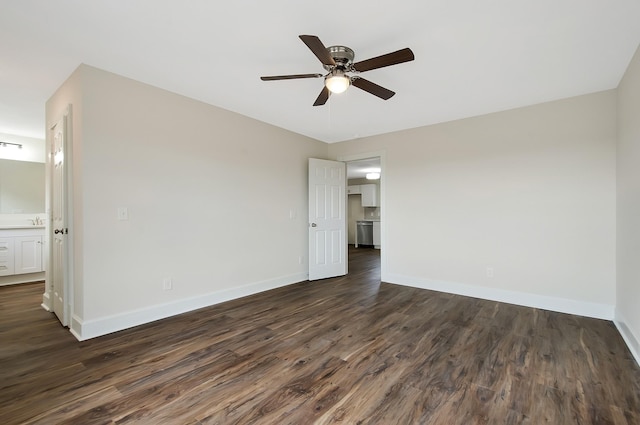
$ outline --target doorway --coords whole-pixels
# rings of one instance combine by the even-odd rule
[[[350,254],[359,250],[371,250],[370,255],[378,255],[382,260],[383,252],[382,230],[383,226],[383,192],[382,188],[383,182],[383,157],[381,153],[365,154],[338,159],[346,162],[347,166],[347,237]],[[353,255],[349,255],[349,263],[351,263]]]

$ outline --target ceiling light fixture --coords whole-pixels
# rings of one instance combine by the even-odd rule
[[[380,173],[376,172],[366,173],[366,179],[371,180],[376,180],[380,178]]]
[[[17,149],[22,149],[23,145],[21,144],[14,143],[8,142],[0,142],[0,146],[5,147],[13,146],[19,148]]]
[[[328,90],[333,93],[337,94],[346,91],[350,84],[350,78],[344,74],[344,71],[339,69],[334,69],[325,79],[325,85]]]

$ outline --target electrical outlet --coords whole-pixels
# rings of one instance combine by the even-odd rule
[[[170,277],[165,277],[163,280],[163,290],[167,291],[173,289],[172,278]]]

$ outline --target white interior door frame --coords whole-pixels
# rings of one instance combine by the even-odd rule
[[[379,157],[381,166],[380,191],[380,209],[381,243],[381,280],[386,281],[387,260],[388,245],[386,242],[386,214],[387,210],[386,205],[386,181],[385,177],[386,163],[386,150],[379,150],[339,156],[337,157],[337,161],[348,162],[361,160]]]

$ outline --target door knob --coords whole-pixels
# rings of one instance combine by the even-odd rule
[[[315,223],[311,223],[311,227],[317,227],[317,224]]]
[[[54,234],[61,234],[63,233],[62,230],[56,229],[54,230]]]

